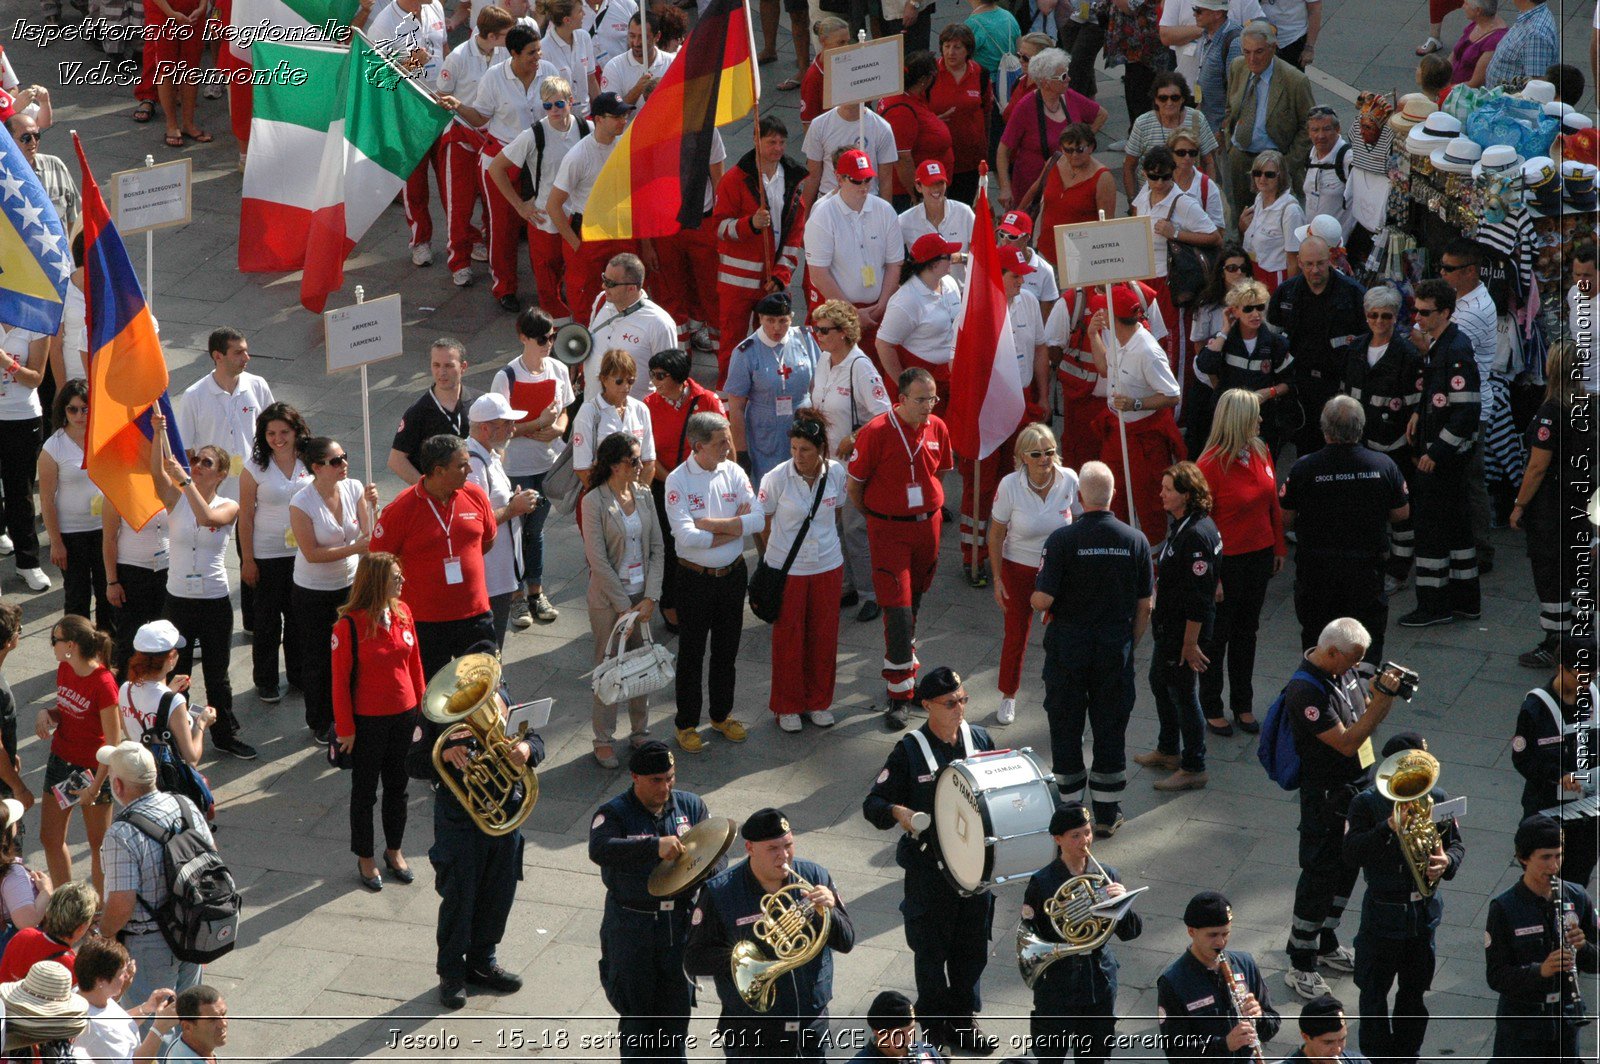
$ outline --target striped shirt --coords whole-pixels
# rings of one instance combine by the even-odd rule
[[[191,823],[199,835],[214,845],[214,840],[203,816],[187,798],[162,792],[153,792],[137,799],[124,808],[107,830],[101,849],[106,896],[123,890],[135,893],[140,901],[124,928],[128,933],[139,934],[158,930],[155,914],[168,896],[162,845],[123,818],[130,812],[140,812],[165,829],[177,826],[181,821],[180,804],[187,805]]]
[[[1480,282],[1471,292],[1457,298],[1456,306],[1451,319],[1471,344],[1481,380],[1487,380],[1493,369],[1498,348],[1498,320],[1493,300],[1486,286]]]

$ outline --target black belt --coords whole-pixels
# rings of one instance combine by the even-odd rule
[[[713,578],[725,576],[743,565],[742,557],[729,565],[718,568],[710,568],[685,559],[680,556],[678,560],[679,565],[691,571]]]
[[[638,914],[650,916],[658,916],[664,913],[671,913],[676,909],[677,903],[675,899],[669,899],[661,901],[652,908],[642,908],[626,904],[613,899],[613,903],[624,910]]]
[[[865,511],[869,517],[885,521],[910,523],[926,521],[937,511],[929,511],[912,515],[888,515],[869,510]]]

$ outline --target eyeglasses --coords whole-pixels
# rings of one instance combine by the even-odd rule
[[[1179,158],[1191,158],[1196,157],[1200,154],[1198,149],[1172,149],[1173,155]]]
[[[87,413],[87,406],[82,404],[72,404],[65,407],[65,412],[70,415],[79,415]]]
[[[1052,448],[1030,451],[1024,453],[1026,458],[1033,460],[1037,460],[1047,457],[1054,457],[1057,453],[1057,449]]]
[[[1177,102],[1183,99],[1182,94],[1162,93],[1155,96],[1156,102]]]
[[[1265,310],[1267,304],[1259,303],[1244,305],[1239,309],[1244,313],[1259,313]]]
[[[938,400],[938,396],[936,395],[919,397],[909,395],[904,397],[905,401],[912,404],[924,406],[931,406],[936,404]]]
[[[1278,175],[1278,171],[1256,170],[1252,170],[1252,177],[1257,178],[1276,179]]]
[[[28,132],[22,134],[16,138],[20,144],[35,143],[39,142],[42,138],[42,133],[38,132]]]
[[[843,179],[848,183],[859,186],[865,186],[870,184],[873,179],[869,178],[861,179],[846,176]]]
[[[607,289],[618,287],[623,287],[637,284],[637,282],[623,280],[619,281],[604,277],[602,277],[602,286]]]
[[[1172,179],[1173,171],[1153,172],[1147,171],[1145,175],[1148,181],[1168,181]]]
[[[319,464],[336,467],[342,467],[348,464],[348,457],[342,454],[341,455],[333,456],[324,460]]]
[[[1242,273],[1246,271],[1246,266],[1242,264],[1236,264],[1230,263],[1224,265],[1223,269],[1225,273]]]
[[[1441,263],[1440,270],[1441,275],[1447,275],[1459,272],[1470,267],[1470,264],[1464,263],[1453,265]]]
[[[565,100],[556,100],[554,101],[543,101],[543,108],[547,111],[554,109],[566,109],[569,103]]]
[[[1391,312],[1369,311],[1365,315],[1368,320],[1374,320],[1391,321],[1395,319],[1395,314]]]
[[[944,705],[951,708],[962,707],[968,704],[972,698],[968,695],[953,695],[947,698],[936,700],[939,704]]]
[[[649,375],[650,379],[657,381],[666,380],[670,376],[667,372],[660,370],[650,370]]]

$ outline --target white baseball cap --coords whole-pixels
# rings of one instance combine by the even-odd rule
[[[159,620],[142,625],[136,633],[133,643],[134,651],[150,654],[164,654],[174,649],[183,647],[186,642],[172,622],[165,620]]]
[[[503,419],[516,421],[520,421],[528,416],[529,412],[513,409],[508,398],[497,392],[488,392],[475,399],[469,410],[469,420],[474,423],[479,423]]]

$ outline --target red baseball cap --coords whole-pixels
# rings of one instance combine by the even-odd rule
[[[1026,212],[1018,211],[1008,211],[1002,216],[998,227],[1001,231],[1014,236],[1031,236],[1034,230],[1033,220]]]
[[[858,179],[873,178],[877,176],[870,160],[865,152],[859,149],[853,149],[842,154],[839,158],[836,165],[836,173],[840,175]]]
[[[921,163],[916,172],[916,185],[927,186],[938,183],[948,183],[949,177],[946,169],[939,160],[929,159]]]
[[[911,246],[910,257],[914,263],[927,263],[941,256],[954,255],[961,250],[961,244],[947,242],[936,233],[929,233],[918,238]]]
[[[1003,271],[1020,276],[1024,276],[1036,272],[1036,268],[1030,264],[1030,257],[1023,249],[1012,246],[999,248],[1000,265]]]
[[[1112,288],[1112,316],[1123,319],[1144,319],[1147,315],[1147,308],[1156,301],[1156,292],[1142,282],[1122,282]],[[1105,308],[1104,288],[1096,288],[1088,296],[1085,302],[1086,313],[1090,316]],[[1137,291],[1133,285],[1138,284]]]

